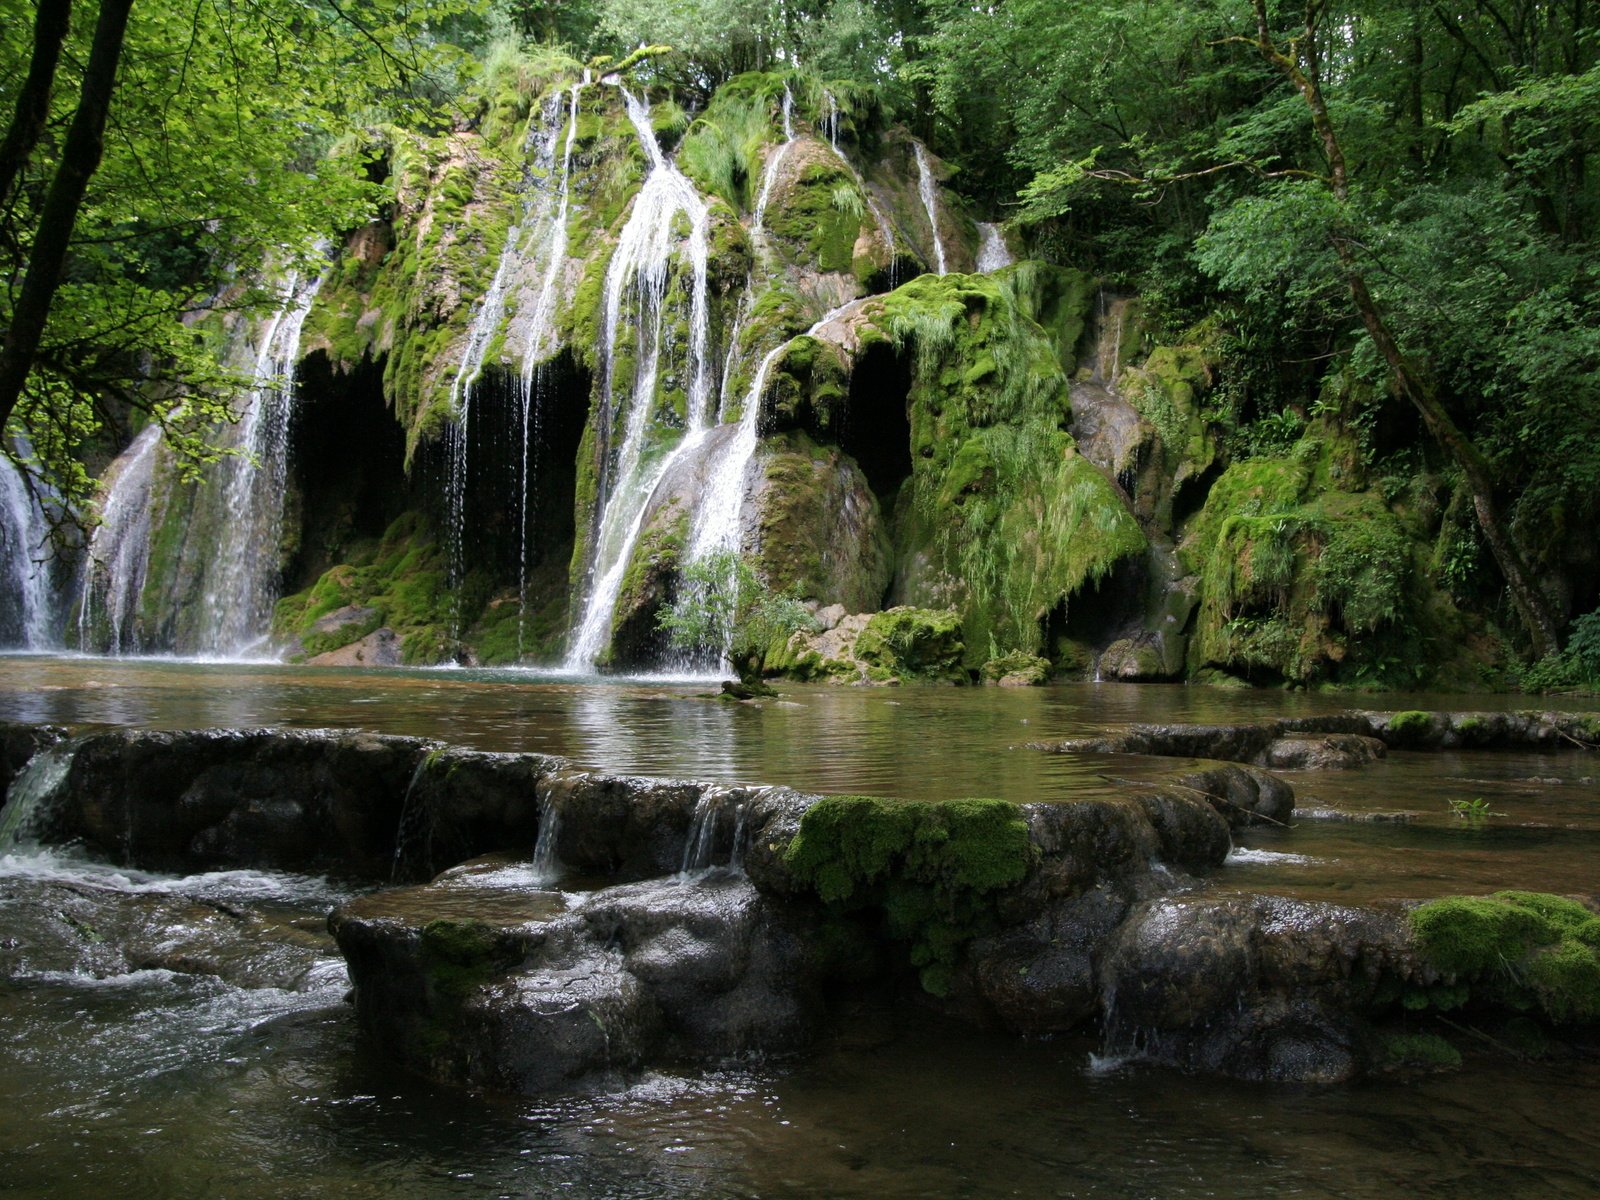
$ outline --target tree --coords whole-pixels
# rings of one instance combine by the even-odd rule
[[[774,593],[738,553],[723,550],[689,564],[680,575],[678,602],[658,613],[657,624],[677,650],[722,652],[738,675],[738,681],[723,684],[724,693],[742,699],[773,693],[762,679],[763,662],[773,644],[812,624],[812,618],[797,597]]]
[[[389,113],[427,123],[440,96],[458,91],[462,55],[432,32],[439,23],[477,8],[473,0],[382,1],[354,8],[333,0],[244,0],[171,6],[111,0],[69,8],[63,0],[48,0],[36,12],[31,43],[0,42],[0,78],[22,81],[0,156],[4,236],[0,240],[1,413],[7,433],[31,445],[35,458],[23,465],[48,476],[68,503],[82,502],[92,484],[83,457],[112,450],[134,421],[157,420],[190,471],[214,457],[214,427],[231,417],[245,382],[220,353],[229,314],[253,315],[279,302],[272,281],[278,271],[312,265],[314,241],[363,224],[383,197],[360,154],[327,157],[338,136]],[[12,29],[24,26],[22,0],[0,0],[0,15]]]
[[[1307,106],[1327,164],[1326,185],[1336,205],[1327,232],[1352,303],[1372,343],[1392,373],[1396,387],[1415,408],[1430,435],[1458,465],[1470,490],[1479,526],[1509,589],[1539,659],[1560,648],[1560,627],[1550,602],[1533,578],[1514,532],[1500,516],[1490,464],[1440,401],[1432,383],[1405,352],[1375,298],[1361,260],[1359,235],[1350,227],[1351,183],[1344,147],[1323,93],[1319,26],[1328,8],[1327,0],[1310,0],[1305,7],[1302,29],[1281,44],[1270,27],[1265,0],[1252,0],[1256,21],[1255,45],[1264,59],[1284,74]]]

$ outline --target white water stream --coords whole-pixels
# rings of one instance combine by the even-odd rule
[[[989,273],[1011,265],[1014,260],[997,224],[980,221],[978,228],[980,235],[980,247],[976,265],[978,273]]]
[[[45,649],[57,644],[56,600],[47,553],[51,539],[47,516],[38,498],[29,489],[16,466],[5,456],[0,454],[0,558],[3,562],[3,586],[11,595],[11,603],[17,618],[17,634],[24,649]]]
[[[288,278],[283,305],[264,329],[255,360],[251,390],[234,441],[241,454],[223,461],[223,510],[215,552],[204,573],[198,649],[231,658],[249,651],[268,635],[272,607],[277,598],[279,544],[282,534],[296,368],[301,331],[321,283],[321,274],[304,281],[294,272]]]
[[[931,229],[937,275],[947,274],[946,256],[939,224],[935,182],[925,148],[920,142],[914,142],[914,150],[919,176],[919,192]]]
[[[603,445],[597,501],[598,516],[579,619],[569,646],[567,667],[580,670],[590,669],[610,640],[613,610],[653,492],[671,465],[695,451],[707,434],[709,312],[707,295],[708,209],[691,182],[661,152],[651,127],[648,103],[618,84],[650,166],[608,266],[603,295],[602,374],[599,425],[603,441],[608,441],[616,419],[625,422],[619,445]],[[688,260],[690,286],[687,345],[678,345],[663,328],[673,253]],[[682,386],[686,396],[683,436],[666,450],[650,426],[661,417],[656,386],[667,374]],[[625,301],[630,300],[634,339],[632,379],[617,378],[618,344]],[[682,221],[688,222],[687,238],[677,233]]]
[[[79,648],[95,649],[103,632],[105,652],[119,655],[140,651],[136,619],[147,572],[152,515],[152,488],[161,435],[160,426],[151,424],[138,435],[117,462],[114,476],[100,503],[99,521],[90,538],[78,617]]]

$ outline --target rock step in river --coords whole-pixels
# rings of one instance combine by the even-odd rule
[[[15,777],[3,824],[9,838],[78,845],[94,858],[137,870],[269,869],[325,873],[377,889],[340,904],[328,923],[349,965],[361,1022],[393,1057],[444,1081],[533,1093],[616,1079],[665,1061],[708,1061],[805,1045],[840,991],[890,988],[970,1020],[1035,1035],[1101,1023],[1110,1051],[1248,1079],[1323,1081],[1348,1078],[1395,1055],[1389,1026],[1416,1008],[1484,1005],[1535,1011],[1557,1026],[1600,1017],[1600,920],[1567,901],[1484,900],[1462,919],[1549,929],[1500,953],[1526,956],[1522,991],[1484,977],[1477,963],[1438,952],[1413,902],[1336,904],[1293,897],[1206,892],[1196,878],[1228,857],[1234,829],[1288,820],[1294,791],[1273,773],[1238,763],[1191,764],[1107,783],[1104,795],[1016,806],[999,801],[912,802],[589,773],[551,755],[470,752],[419,739],[339,731],[118,731],[68,739],[51,727],[0,730],[5,770],[39,752]],[[1447,746],[1469,736],[1502,744],[1583,744],[1590,720],[1551,714],[1356,715],[1235,727],[1158,726],[1041,749],[1276,758],[1293,741],[1296,765],[1344,766],[1383,753],[1386,741]],[[265,932],[263,961],[303,970],[293,939]],[[122,920],[135,930],[180,918],[160,906]],[[183,953],[168,953],[167,969],[186,970]]]

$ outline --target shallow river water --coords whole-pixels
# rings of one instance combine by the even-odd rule
[[[30,969],[9,941],[40,878],[88,893],[180,895],[313,928],[341,892],[326,881],[241,872],[178,879],[132,875],[53,854],[0,857],[0,960],[25,963],[0,982],[0,1192],[35,1197],[501,1196],[1220,1197],[1592,1197],[1600,1194],[1600,1065],[1513,1063],[1488,1051],[1451,1076],[1317,1088],[1246,1085],[1099,1062],[1088,1039],[1016,1040],[905,1013],[851,1012],[826,1042],[799,1058],[647,1076],[623,1090],[547,1101],[481,1098],[427,1084],[381,1061],[358,1035],[338,958],[321,958],[294,988],[243,988],[153,969],[100,979],[85,971]],[[599,769],[914,796],[998,795],[1021,801],[1068,797],[1171,762],[1047,755],[1022,746],[1132,720],[1221,721],[1359,707],[1519,707],[1514,697],[1331,697],[1173,687],[1075,685],[1038,689],[787,689],[781,702],[752,707],[706,702],[699,683],[565,681],[513,672],[438,671],[346,673],[281,667],[18,657],[0,659],[0,719],[93,726],[345,726],[424,736],[478,748],[554,752]],[[1291,775],[1300,803],[1292,828],[1252,831],[1207,886],[1353,900],[1523,886],[1593,893],[1600,836],[1600,763],[1578,752],[1554,755],[1396,755],[1363,771]],[[1455,817],[1448,801],[1483,797],[1496,815],[1476,824]]]

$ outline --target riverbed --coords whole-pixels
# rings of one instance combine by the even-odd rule
[[[845,1013],[828,1039],[804,1056],[648,1075],[619,1090],[540,1101],[474,1097],[405,1075],[368,1049],[346,1004],[342,963],[326,954],[289,987],[244,987],[156,968],[97,978],[90,971],[17,969],[0,987],[0,1179],[17,1196],[556,1196],[1450,1196],[1591,1196],[1600,1191],[1600,1066],[1513,1062],[1487,1047],[1453,1075],[1316,1088],[1247,1085],[1101,1060],[1088,1039],[1020,1040],[901,1011]],[[1065,799],[1171,762],[1039,754],[1024,743],[1089,733],[1125,721],[1224,721],[1362,708],[1526,707],[1520,697],[1337,696],[1110,684],[1008,689],[786,687],[780,700],[750,707],[706,700],[704,680],[568,680],[524,672],[443,670],[353,673],[277,666],[16,656],[0,660],[0,719],[90,727],[339,726],[422,736],[481,749],[549,752],[611,771],[931,798],[992,794],[1019,801]],[[1355,900],[1520,886],[1593,893],[1600,803],[1595,756],[1574,754],[1397,754],[1358,772],[1288,773],[1300,800],[1293,827],[1251,830],[1207,887]],[[0,939],[43,874],[85,891],[177,894],[311,928],[343,892],[341,883],[248,871],[179,879],[143,876],[36,852],[0,860]],[[1468,822],[1448,802],[1481,797],[1493,815]]]

